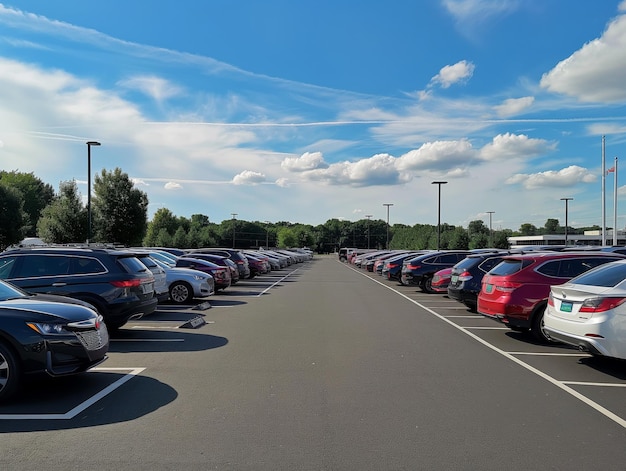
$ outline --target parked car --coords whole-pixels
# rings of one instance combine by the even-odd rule
[[[438,271],[444,268],[450,268],[472,252],[466,251],[445,250],[439,251],[429,252],[425,254],[421,254],[413,258],[407,259],[403,262],[400,281],[404,285],[418,285],[422,291],[429,293],[433,292],[431,285],[434,274]]]
[[[487,253],[473,254],[469,255],[452,267],[450,282],[448,286],[447,291],[449,297],[458,301],[467,306],[471,311],[476,311],[478,294],[480,292],[484,275],[501,261],[503,256],[510,255],[510,251],[503,251],[499,253]]]
[[[544,316],[544,333],[548,338],[568,344],[595,355],[626,359],[626,260],[620,260],[597,267],[584,273],[564,284],[552,286]]]
[[[260,259],[260,258],[253,256],[249,254],[244,254],[248,262],[250,269],[250,278],[253,278],[259,275],[268,273],[270,269],[269,262]]]
[[[199,249],[189,250],[185,256],[193,256],[194,253],[201,253],[221,255],[230,258],[236,264],[239,271],[240,279],[246,279],[250,277],[250,269],[248,261],[241,251],[237,249],[223,248],[201,248]]]
[[[158,259],[154,260],[164,269],[168,286],[169,300],[177,304],[186,304],[190,302],[195,298],[205,298],[214,295],[215,291],[215,285],[213,277],[209,274],[201,271],[179,267],[163,262]]]
[[[542,328],[543,318],[551,286],[563,284],[575,277],[597,266],[616,260],[624,259],[625,255],[595,252],[535,252],[516,255],[509,255],[502,258],[501,262],[489,271],[482,280],[482,287],[478,297],[477,309],[480,314],[499,320],[513,330],[522,331],[530,331],[538,340],[549,341]]]
[[[207,260],[205,260],[189,257],[179,257],[176,262],[176,267],[188,268],[201,271],[209,274],[213,277],[216,291],[223,290],[231,286],[231,280],[230,269],[227,267],[220,266]]]
[[[84,372],[105,360],[109,345],[109,335],[102,317],[89,304],[71,298],[47,295],[32,295],[8,283],[0,281],[0,400],[4,401],[16,393],[22,386],[25,378],[35,374],[43,373],[53,376],[62,376]]]
[[[383,267],[381,273],[382,276],[389,280],[395,280],[400,281],[401,273],[402,268],[404,260],[415,257],[421,253],[425,253],[428,251],[413,251],[397,255],[388,259],[383,263]]]
[[[445,268],[436,272],[433,276],[431,284],[431,290],[435,293],[443,293],[447,294],[448,286],[451,280],[451,276],[452,268]]]
[[[68,296],[88,302],[102,315],[109,331],[122,327],[129,319],[147,316],[155,311],[158,301],[154,294],[154,276],[132,251],[101,248],[50,247],[40,247],[9,249],[0,254],[0,279],[6,280],[30,293],[42,293]]]
[[[194,253],[192,258],[195,258],[208,261],[217,265],[228,268],[230,270],[231,280],[231,285],[237,283],[240,278],[239,271],[235,263],[228,257],[220,255],[199,253]]]
[[[137,257],[151,272],[154,278],[154,286],[155,296],[159,303],[167,301],[169,297],[169,293],[165,270],[155,262],[155,260],[147,253],[137,253]]]

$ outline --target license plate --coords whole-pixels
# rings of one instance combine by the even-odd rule
[[[455,283],[457,282],[459,277],[457,276],[459,275],[452,275],[451,279],[451,283]]]
[[[493,292],[493,285],[491,284],[486,284],[485,287],[485,293],[487,293],[488,294]]]
[[[565,302],[561,302],[560,310],[563,312],[572,312],[572,308],[573,306],[571,302],[567,302],[563,301]]]

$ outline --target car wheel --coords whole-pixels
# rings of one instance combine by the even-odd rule
[[[187,303],[191,301],[193,297],[192,289],[187,283],[183,282],[176,282],[171,285],[169,290],[170,298],[174,303],[178,304],[182,304]]]
[[[532,321],[531,332],[534,337],[538,340],[545,343],[549,343],[553,341],[545,334],[544,327],[544,318],[545,306],[542,306],[536,310]]]
[[[19,386],[21,379],[20,367],[15,354],[9,348],[2,344],[0,344],[0,400],[4,400],[8,398],[16,392]]]
[[[432,289],[432,276],[426,276],[422,281],[420,286],[422,291],[426,292],[431,294],[436,292]]]

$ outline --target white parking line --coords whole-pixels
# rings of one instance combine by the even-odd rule
[[[104,397],[109,394],[134,377],[145,370],[145,368],[108,368],[103,367],[99,368],[94,368],[88,371],[93,372],[111,371],[115,372],[122,371],[128,371],[130,372],[101,391],[67,412],[62,414],[0,414],[0,420],[66,420],[71,419]]]
[[[256,296],[256,297],[260,297],[261,296],[267,292],[275,286],[287,278],[291,275],[297,272],[300,268],[297,268],[291,272],[277,280],[277,281],[268,287],[263,291]]]
[[[587,386],[613,387],[625,387],[626,389],[626,383],[609,383],[587,382],[567,381],[563,381],[564,384],[576,385]]]
[[[506,352],[512,355],[516,355],[539,356],[544,356],[567,357],[591,357],[592,355],[584,353],[575,352],[569,353],[559,353],[537,352]]]
[[[370,277],[351,267],[348,268],[380,285],[390,290],[445,322],[456,329],[464,333],[483,345],[506,358],[540,377],[589,406],[624,428],[626,428],[626,420],[570,387],[564,382],[558,380],[538,369],[526,363],[507,352],[491,344],[470,331],[469,329],[456,324],[452,321],[395,289]]]

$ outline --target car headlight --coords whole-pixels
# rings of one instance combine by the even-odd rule
[[[42,335],[64,335],[68,333],[66,329],[65,325],[56,323],[26,323],[26,325],[38,333]]]
[[[202,276],[198,275],[194,275],[194,279],[198,281],[200,281],[208,279],[207,277]]]

